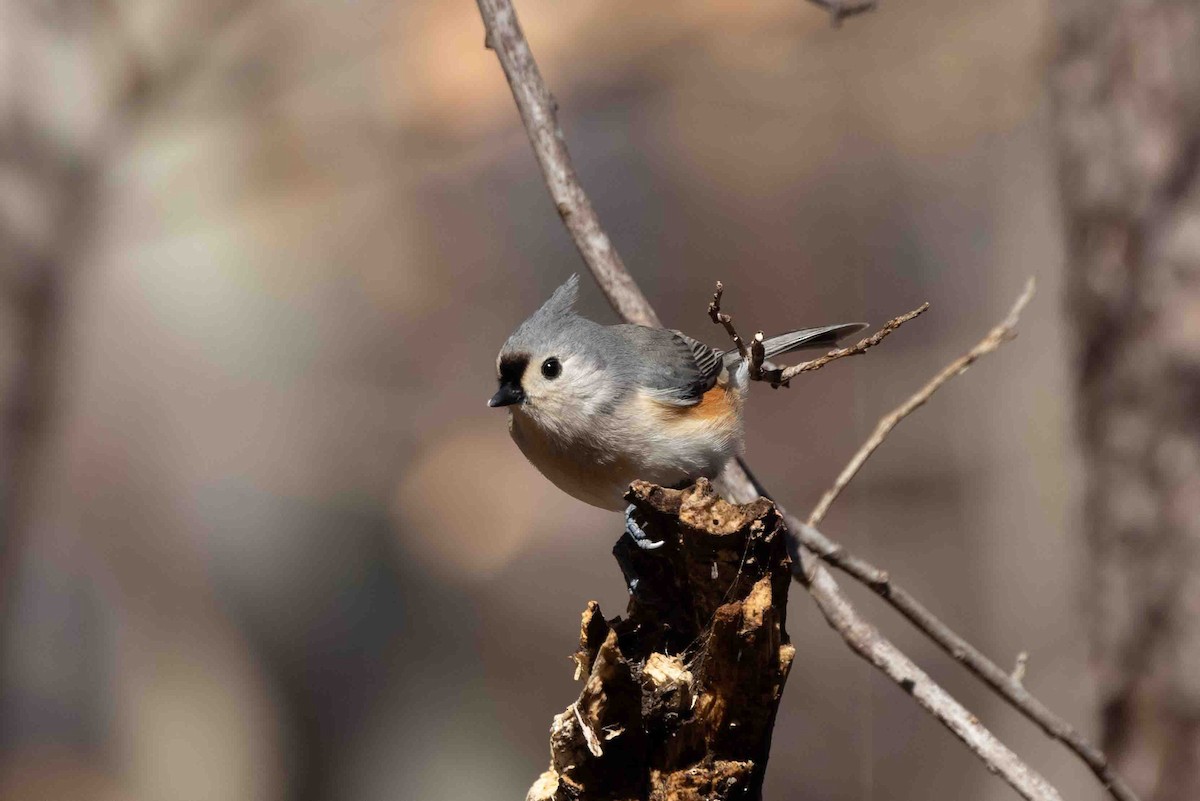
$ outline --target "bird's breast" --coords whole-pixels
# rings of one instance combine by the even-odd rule
[[[510,434],[527,459],[560,489],[577,498],[597,507],[618,510],[625,508],[624,494],[633,480],[641,479],[668,486],[689,482],[701,476],[715,477],[729,460],[740,451],[742,435],[742,399],[738,390],[719,383],[691,407],[665,403],[650,392],[634,392],[611,413],[593,421],[583,431],[566,433],[547,431],[527,412],[515,408],[510,415]]]
[[[580,436],[571,437],[546,430],[524,412],[514,410],[510,417],[510,434],[528,461],[561,490],[591,505],[606,509],[621,510],[626,506],[622,495],[638,474],[620,440],[602,438]]]

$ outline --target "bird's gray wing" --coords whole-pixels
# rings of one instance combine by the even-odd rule
[[[701,394],[711,388],[716,382],[723,368],[723,351],[715,349],[676,330],[670,331],[688,346],[696,363],[697,368],[701,376],[704,387]]]
[[[654,392],[663,402],[684,406],[696,405],[704,393],[714,386],[723,368],[722,353],[677,331],[630,325],[617,326],[632,349],[633,362],[637,364],[637,374],[633,377],[638,385]]]

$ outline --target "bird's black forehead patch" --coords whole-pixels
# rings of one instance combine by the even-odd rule
[[[529,356],[525,354],[504,355],[499,362],[499,380],[503,383],[519,384],[529,362]]]

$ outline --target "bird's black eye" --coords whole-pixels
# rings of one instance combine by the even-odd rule
[[[561,374],[562,368],[560,361],[556,358],[552,357],[545,360],[541,366],[541,374],[547,379],[553,379],[557,377]]]

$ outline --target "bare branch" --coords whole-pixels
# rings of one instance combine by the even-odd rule
[[[973,715],[936,683],[857,612],[805,539],[823,539],[819,532],[779,508],[790,531],[801,536],[787,539],[793,562],[793,578],[808,589],[829,625],[837,631],[853,651],[879,669],[913,697],[917,703],[951,731],[994,772],[1027,799],[1059,799],[1059,794],[1049,783],[1005,746]],[[740,461],[733,461],[719,479],[722,489],[739,502],[761,495],[767,496],[766,491]],[[875,575],[886,588],[887,574],[876,570]]]
[[[888,573],[851,553],[813,527],[787,514],[788,527],[806,548],[868,587],[907,619],[946,653],[991,687],[1015,709],[1041,728],[1048,736],[1062,743],[1083,761],[1117,801],[1138,801],[1138,797],[1112,768],[1105,754],[1093,745],[1070,724],[1053,712],[1023,686],[1019,668],[1010,675],[950,628],[906,590],[892,581]]]
[[[793,574],[807,587],[828,622],[857,654],[877,667],[911,695],[915,701],[955,734],[979,757],[992,772],[998,773],[1025,799],[1061,799],[1057,790],[1002,743],[972,714],[937,684],[909,658],[859,615],[845,597],[829,572],[811,552],[801,548],[796,557],[800,569]]]
[[[870,348],[879,344],[888,336],[902,325],[916,318],[929,309],[930,305],[927,301],[919,307],[905,314],[890,320],[877,332],[861,340],[854,345],[832,351],[818,358],[779,370],[771,379],[773,387],[788,386],[791,379],[802,373],[817,370],[838,359],[861,354]]]
[[[900,406],[880,420],[875,430],[838,476],[834,484],[822,497],[808,519],[808,524],[814,526],[819,524],[836,498],[854,477],[865,462],[901,420],[926,403],[936,391],[953,377],[962,373],[980,357],[992,352],[1015,335],[1013,330],[1022,310],[1032,297],[1035,287],[1034,279],[1030,278],[1021,294],[1004,320],[990,331],[981,342],[965,354],[949,364],[923,387]]]
[[[546,86],[522,30],[510,0],[477,0],[486,31],[486,43],[496,54],[506,76],[544,178],[557,210],[580,254],[616,312],[628,322],[654,327],[662,327],[657,315],[625,267],[619,255],[601,226],[599,219],[579,181],[568,152],[564,136],[557,120],[556,104]]]
[[[747,363],[750,379],[757,381],[764,380],[764,375],[770,371],[764,368],[765,360],[764,332],[758,330],[747,347],[733,325],[731,316],[721,311],[720,303],[723,295],[724,287],[722,281],[717,281],[715,292],[708,308],[708,313],[712,321],[723,326],[733,342],[743,360]]]
[[[723,326],[743,359],[748,359],[750,355],[746,346],[733,325],[731,316],[721,311],[721,301],[725,287],[721,281],[716,281],[716,288],[708,308],[708,313],[712,322]]]

